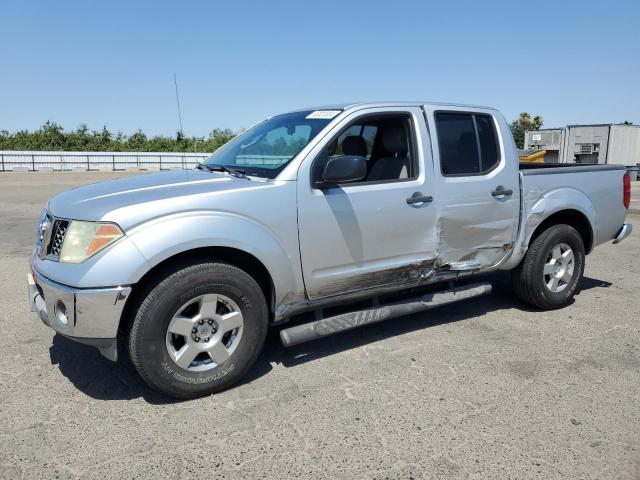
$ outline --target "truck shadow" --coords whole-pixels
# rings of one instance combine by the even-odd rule
[[[119,345],[119,359],[117,363],[112,362],[104,357],[93,347],[81,344],[68,339],[60,334],[55,334],[49,351],[52,364],[57,364],[60,371],[81,392],[95,399],[102,400],[130,400],[142,397],[149,403],[158,405],[179,402],[146,386],[136,371],[128,356],[124,346]]]
[[[262,353],[256,363],[242,380],[232,388],[249,383],[268,374],[272,369],[273,362],[289,368],[375,342],[422,329],[481,316],[486,313],[505,309],[534,310],[515,299],[510,286],[508,274],[497,273],[477,279],[490,281],[493,285],[492,294],[469,301],[403,317],[367,326],[287,349],[280,344],[279,334],[280,328],[271,328]],[[120,360],[115,364],[105,358],[94,348],[74,342],[60,335],[55,335],[50,350],[51,364],[57,364],[61,373],[72,382],[78,390],[95,399],[104,400],[129,400],[142,397],[148,403],[158,405],[180,402],[148,388],[138,375],[123,348],[119,351]],[[597,288],[608,288],[612,283],[584,276],[581,286],[582,291]]]
[[[514,294],[510,284],[510,277],[508,273],[500,272],[484,276],[478,276],[477,281],[490,281],[493,287],[491,294],[468,301],[442,307],[426,312],[421,312],[383,322],[373,324],[286,349],[280,342],[279,331],[292,325],[291,324],[272,330],[266,342],[263,354],[252,371],[247,375],[245,383],[266,374],[261,369],[271,368],[269,362],[275,362],[287,367],[292,367],[382,340],[422,329],[478,317],[488,312],[493,312],[505,309],[516,309],[533,313],[538,310],[518,301]],[[579,291],[584,291],[595,288],[609,288],[612,284],[606,281],[583,276]],[[260,365],[261,361],[268,365]]]

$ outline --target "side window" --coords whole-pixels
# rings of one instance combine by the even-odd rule
[[[410,115],[397,113],[384,115],[369,116],[356,121],[343,130],[334,139],[315,160],[312,169],[312,175],[313,179],[319,179],[326,164],[330,159],[345,155],[363,156],[367,161],[367,175],[362,181],[345,184],[345,186],[359,183],[396,181],[412,179],[416,178],[418,170],[416,165],[414,132]]]
[[[475,115],[476,124],[478,132],[478,136],[480,147],[482,172],[487,172],[495,167],[500,162],[497,138],[497,134],[493,120],[490,116],[484,115]]]
[[[497,140],[497,136],[492,118],[487,115],[464,113],[442,112],[436,112],[435,117],[439,148],[442,174],[446,176],[465,175],[477,175],[486,173],[495,167],[500,161]]]
[[[329,154],[330,158],[336,156],[345,155],[343,148],[343,143],[346,137],[361,137],[364,141],[366,151],[364,156],[366,160],[370,160],[377,131],[377,125],[356,124],[358,125],[353,125],[339,135],[338,139],[334,141],[329,150]]]
[[[474,124],[472,115],[452,113],[436,113],[436,126],[439,146],[441,167],[443,175],[480,174],[479,163],[479,156]]]

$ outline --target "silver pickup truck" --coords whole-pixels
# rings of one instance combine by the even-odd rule
[[[269,326],[292,322],[281,329],[280,338],[287,347],[356,327],[488,293],[492,286],[485,282],[471,283],[469,276],[497,270],[511,270],[515,294],[520,300],[540,309],[561,308],[573,300],[584,271],[585,255],[604,242],[618,243],[631,233],[631,225],[624,222],[630,194],[629,176],[617,165],[555,166],[520,165],[508,124],[496,110],[483,107],[416,102],[350,104],[302,110],[267,118],[221,148],[196,169],[135,176],[71,189],[52,198],[42,215],[28,275],[29,303],[42,321],[62,335],[99,348],[106,357],[117,360],[117,339],[122,339],[138,372],[149,385],[170,395],[183,398],[212,393],[239,381],[260,354]]]

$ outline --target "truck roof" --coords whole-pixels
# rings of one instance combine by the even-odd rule
[[[395,107],[399,106],[404,107],[419,107],[425,105],[441,107],[459,107],[478,108],[494,110],[494,108],[485,106],[466,104],[443,102],[421,101],[384,101],[366,102],[363,101],[359,102],[333,104],[309,107],[292,110],[290,113],[302,111],[317,110],[347,110],[365,108],[388,107]]]

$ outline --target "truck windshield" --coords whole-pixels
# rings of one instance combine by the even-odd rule
[[[334,110],[321,110],[298,112],[275,116],[260,123],[240,135],[212,154],[204,163],[207,167],[224,166],[243,172],[248,175],[269,178],[275,178],[286,166],[340,111]]]

